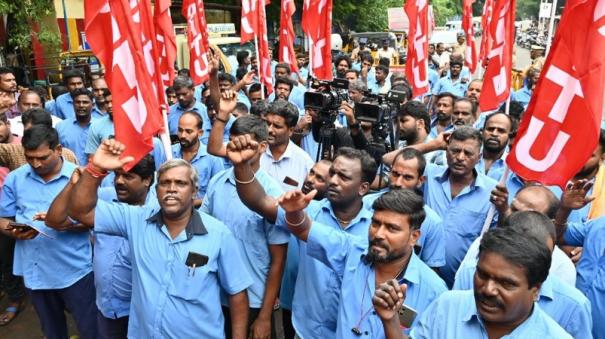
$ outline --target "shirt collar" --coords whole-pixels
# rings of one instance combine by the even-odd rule
[[[554,298],[553,283],[551,278],[550,280],[548,276],[545,281],[542,284],[539,292],[539,296],[540,298],[544,297],[550,300],[553,300]]]
[[[204,235],[208,233],[208,232],[202,221],[201,216],[197,210],[192,209],[192,213],[188,223],[185,229],[187,240],[189,240],[195,235]],[[148,218],[147,221],[151,223],[155,223],[160,229],[164,224],[160,209],[160,211]]]
[[[487,176],[483,174],[478,172],[476,168],[472,168],[475,176],[475,180],[468,187],[472,189],[476,187],[484,188],[488,188],[485,178]],[[444,182],[449,179],[449,168],[446,166],[439,166],[443,168],[436,172],[437,181]]]
[[[365,207],[362,201],[362,207],[358,213],[344,229],[347,229],[363,220],[370,220],[373,214],[374,213]],[[321,209],[325,211],[329,212],[333,219],[338,223],[330,202],[326,197],[320,203]]]
[[[49,183],[61,177],[71,178],[74,168],[75,165],[69,165],[72,163],[68,163],[61,154],[61,158],[63,162],[62,165],[61,169],[58,175],[54,177],[47,182],[44,181],[34,170],[30,165],[30,168],[29,175],[38,180],[45,183]]]
[[[192,160],[190,161],[193,162],[204,156],[208,155],[207,148],[200,140],[198,149],[196,154]],[[182,157],[182,149],[180,143],[176,143],[178,144],[175,144],[175,155],[180,157],[181,159]]]
[[[290,140],[288,140],[288,144],[283,154],[282,154],[281,158],[277,159],[274,158],[271,151],[269,147],[266,148],[265,153],[266,154],[275,162],[279,162],[283,159],[291,158],[292,156],[294,145],[293,147],[293,142]]]

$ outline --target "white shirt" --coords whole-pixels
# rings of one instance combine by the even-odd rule
[[[551,267],[548,273],[556,276],[561,280],[575,287],[576,277],[576,270],[574,265],[570,258],[556,245],[552,255]],[[482,236],[480,236],[472,243],[462,261],[458,270],[459,272],[463,267],[471,265],[475,266],[479,252],[479,247]],[[456,280],[458,277],[458,272],[456,274]]]
[[[21,115],[18,116],[10,119],[9,118],[10,125],[10,129],[12,134],[22,137],[23,136],[24,128]],[[62,121],[63,120],[53,115],[51,115],[52,122],[52,126],[55,127],[58,123]]]
[[[264,170],[279,183],[284,191],[289,191],[297,188],[300,189],[304,183],[307,175],[313,166],[314,163],[309,154],[291,141],[289,141],[286,149],[280,159],[274,159],[269,147],[261,157],[260,162],[260,167]],[[294,180],[298,183],[297,187],[284,183],[286,176]]]
[[[387,58],[390,60],[392,59],[395,53],[395,52],[394,48],[390,47],[389,46],[387,50],[385,50],[382,48],[379,49],[377,53],[378,54],[378,58]]]

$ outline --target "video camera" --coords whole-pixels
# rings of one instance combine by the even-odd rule
[[[398,131],[396,123],[397,112],[402,104],[407,98],[406,92],[392,90],[385,94],[378,94],[364,93],[366,102],[355,103],[355,118],[361,122],[367,122],[372,124],[372,135],[374,143],[385,142],[389,136],[392,136],[391,144],[394,148],[393,142],[396,140],[395,135]]]
[[[319,118],[322,123],[331,124],[334,122],[338,114],[338,111],[343,101],[348,100],[348,92],[349,82],[345,79],[335,79],[332,81],[324,81],[316,79],[313,79],[310,87],[318,91],[312,92],[306,92],[304,95],[304,107],[314,109],[319,111]]]

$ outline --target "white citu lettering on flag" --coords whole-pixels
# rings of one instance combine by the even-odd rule
[[[407,64],[411,67],[406,67],[405,72],[407,78],[411,80],[413,96],[416,97],[429,92],[428,71],[428,61],[427,57],[428,51],[428,5],[427,0],[409,0],[404,4],[404,9],[409,19],[409,39],[411,39],[411,43],[408,43],[407,52]]]
[[[292,23],[292,17],[295,12],[295,5],[293,0],[282,0],[281,6],[280,23],[280,36],[279,45],[280,43],[279,58],[280,62],[284,62],[289,64],[292,71],[298,72],[298,68],[296,60],[296,55],[293,47],[295,35]]]
[[[605,14],[605,0],[569,0],[566,5],[551,49],[542,72],[543,76],[539,80],[520,126],[516,141],[507,159],[508,166],[525,180],[537,181],[547,185],[557,185],[563,188],[584,165],[597,147],[603,108],[603,92],[605,87],[605,37],[602,18]]]
[[[183,2],[182,13],[187,20],[187,36],[190,55],[189,58],[189,67],[194,85],[198,85],[203,83],[208,80],[209,76],[208,64],[209,38],[207,31],[207,26],[204,9],[204,4],[202,0],[186,0]]]
[[[162,88],[156,62],[161,52],[155,49],[153,39],[156,35],[151,14],[151,4],[149,0],[87,0],[85,4],[85,18],[86,32],[92,50],[104,65],[110,65],[111,69],[105,75],[112,95],[113,107],[113,116],[116,139],[125,144],[125,156],[133,156],[136,160],[127,166],[127,170],[153,149],[153,136],[162,130],[162,120],[157,93]]]
[[[487,111],[495,109],[508,98],[510,92],[512,65],[512,53],[514,41],[514,36],[515,0],[496,0],[494,7],[494,16],[491,21],[489,31],[485,33],[491,35],[492,45],[487,57],[489,61],[484,77],[483,86],[480,99],[480,105],[481,111]]]

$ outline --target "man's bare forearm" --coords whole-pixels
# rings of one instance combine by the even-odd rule
[[[248,322],[249,310],[249,305],[247,295],[247,290],[245,290],[236,294],[229,296],[230,313],[232,330],[232,339],[246,339],[247,337]]]

